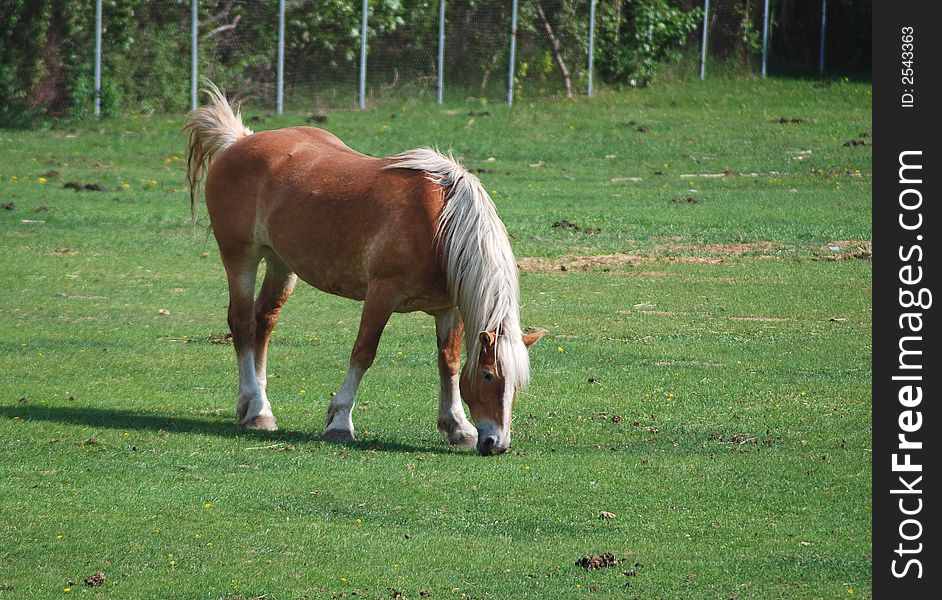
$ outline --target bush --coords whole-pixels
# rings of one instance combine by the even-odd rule
[[[702,9],[698,7],[686,11],[670,7],[665,0],[645,0],[630,4],[620,1],[600,5],[599,42],[596,63],[600,77],[608,83],[629,83],[649,86],[659,65],[677,59],[681,50],[691,33],[697,29],[702,18]]]

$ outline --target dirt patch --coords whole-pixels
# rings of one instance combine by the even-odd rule
[[[323,124],[327,123],[328,119],[327,115],[319,114],[312,114],[307,117],[306,122],[314,124]]]
[[[679,175],[681,179],[692,179],[696,178],[705,179],[716,179],[730,177],[748,177],[752,178],[765,177],[776,177],[780,176],[780,172],[776,171],[762,172],[735,172],[729,169],[727,169],[722,172],[716,173],[688,173]]]
[[[96,587],[100,586],[104,584],[106,580],[106,576],[103,572],[99,571],[87,577],[84,581],[87,586]]]
[[[225,333],[215,333],[208,336],[209,341],[213,344],[223,345],[232,343],[232,335],[230,331]]]
[[[826,250],[834,246],[838,246],[840,248],[854,247],[855,248],[869,248],[873,245],[871,240],[834,240],[822,248],[822,250]]]
[[[553,228],[572,229],[578,230],[581,229],[579,226],[569,221],[564,219],[565,220],[555,221],[552,226]]]
[[[74,256],[78,255],[79,251],[75,249],[67,247],[58,247],[53,250],[53,254],[57,255]]]
[[[588,270],[593,267],[619,265],[632,265],[645,261],[643,257],[637,255],[621,254],[586,256],[568,255],[553,259],[534,257],[522,257],[517,259],[517,266],[522,271],[550,272],[557,271],[566,271],[574,269]]]
[[[666,263],[695,264],[718,264],[723,262],[723,258],[695,257],[688,256],[686,257],[670,257],[666,258]]]
[[[784,116],[772,121],[779,124],[799,124],[803,122],[803,119],[799,118],[789,118]]]
[[[618,312],[621,314],[637,314],[653,316],[692,316],[693,313],[652,310],[624,310]]]
[[[872,146],[872,132],[868,131],[859,134],[857,138],[851,139],[847,141],[842,145],[845,147],[868,146]]]
[[[772,317],[754,316],[745,316],[741,317],[729,317],[730,320],[741,321],[769,322],[786,322],[792,320],[787,318]]]
[[[581,231],[588,235],[592,235],[601,233],[601,228],[584,228],[565,219],[559,221],[555,221],[552,226],[553,228],[570,229],[577,231]]]
[[[72,189],[76,191],[95,191],[104,192],[108,189],[99,182],[83,184],[76,181],[69,181],[62,185],[66,189]]]
[[[730,258],[746,256],[753,259],[776,260],[783,258],[783,253],[808,252],[814,255],[811,259],[824,260],[868,259],[872,257],[871,242],[864,240],[836,241],[822,247],[789,245],[779,241],[769,241],[699,244],[695,242],[681,244],[686,238],[679,236],[651,238],[657,243],[645,255],[621,253],[598,255],[566,255],[554,258],[521,257],[516,261],[520,271],[553,272],[577,270],[587,271],[594,268],[615,275],[638,276],[665,276],[666,272],[653,270],[645,271],[634,271],[618,270],[612,267],[625,266],[633,267],[645,263],[712,265],[719,264]],[[578,229],[579,225],[566,220],[554,222],[554,227],[566,229]],[[584,233],[593,233],[592,229],[584,229]]]
[[[575,565],[581,567],[586,570],[598,570],[615,566],[622,564],[625,560],[617,558],[611,553],[606,553],[602,555],[587,555],[582,557],[575,562]]]
[[[840,241],[834,241],[823,247],[821,251],[825,253],[830,253],[823,256],[823,260],[830,260],[834,261],[838,260],[861,259],[868,260],[872,258],[872,242],[868,240],[844,240]],[[848,250],[843,252],[840,250]]]
[[[684,256],[693,253],[700,255],[741,256],[747,254],[761,252],[769,252],[784,248],[781,243],[769,241],[762,241],[758,242],[725,244],[706,244],[702,245],[684,244],[659,244],[655,246],[654,251],[659,254],[676,255]]]
[[[855,252],[837,254],[823,257],[825,260],[834,261],[854,259],[870,260],[872,257],[872,252],[869,250],[862,250]]]
[[[781,248],[781,245],[775,242],[767,241],[760,241],[762,242],[727,244],[709,244],[702,247],[702,250],[707,253],[737,256],[757,252],[766,252]]]
[[[698,204],[700,201],[692,197],[685,197],[681,198],[680,197],[674,198],[672,200],[673,203],[681,204],[685,203],[690,204]]]
[[[11,202],[6,203],[2,204],[2,208],[5,210],[9,211],[13,211],[17,208],[16,207],[15,203]]]

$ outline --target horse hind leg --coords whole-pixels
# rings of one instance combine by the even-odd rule
[[[254,291],[257,273],[257,268],[261,258],[256,248],[241,246],[236,249],[222,248],[222,258],[227,274],[229,297],[228,321],[237,357],[239,378],[239,392],[236,412],[241,424],[249,428],[272,430],[277,428],[269,403],[259,382],[256,370],[255,349],[256,318],[254,312]]]
[[[255,322],[254,353],[256,376],[263,395],[267,395],[267,352],[272,332],[278,320],[281,309],[293,292],[297,279],[296,275],[284,263],[281,259],[273,255],[267,255],[265,259],[266,265],[266,273],[257,299],[255,303]]]

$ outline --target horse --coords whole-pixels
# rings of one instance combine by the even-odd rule
[[[423,311],[435,318],[440,384],[437,427],[451,445],[476,448],[481,455],[501,454],[509,447],[513,401],[530,380],[528,348],[547,332],[543,328],[524,333],[520,324],[518,270],[505,227],[482,183],[451,157],[429,148],[417,148],[384,158],[369,157],[348,147],[335,135],[315,127],[293,127],[253,133],[214,83],[203,90],[210,100],[187,115],[183,129],[187,138],[187,174],[193,223],[197,222],[201,182],[205,179],[204,199],[227,278],[229,298],[227,319],[237,357],[239,386],[236,414],[243,427],[273,431],[278,428],[267,393],[267,351],[280,312],[299,279],[324,292],[363,302],[361,318],[345,378],[327,410],[324,439],[337,442],[356,441],[352,415],[358,386],[373,362],[382,333],[392,313]],[[265,277],[255,298],[257,272],[264,258]],[[463,336],[466,359],[459,375]],[[460,400],[468,405],[473,425],[466,416]]]

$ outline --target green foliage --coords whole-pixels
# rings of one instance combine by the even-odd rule
[[[50,9],[47,2],[38,2],[27,0],[1,0],[0,5],[0,77],[0,126],[22,126],[27,124],[38,108],[29,98],[29,93],[44,74],[43,64],[41,58],[42,44],[48,30]]]
[[[746,53],[753,55],[761,53],[762,46],[761,35],[761,30],[755,26],[746,13],[744,13],[742,22],[741,45]]]
[[[36,2],[5,0],[0,38],[4,55],[0,67],[0,124],[24,123],[41,114],[85,118],[93,113],[94,0],[77,0],[70,2]],[[188,106],[189,72],[189,0],[148,1],[110,0],[103,5],[102,74],[101,106],[103,114],[181,110]],[[269,3],[247,2],[235,5],[227,0],[200,2],[200,21],[204,27],[200,50],[213,53],[216,75],[233,82],[254,78],[271,67],[275,36]],[[327,18],[337,20],[336,7],[352,10],[350,3],[300,3],[309,14],[316,4],[323,7]],[[383,18],[389,6],[398,7],[398,0],[377,3],[379,27],[385,27],[389,20]],[[238,24],[223,35],[206,36],[211,29],[226,22],[227,18]],[[306,20],[300,14],[290,24]],[[34,94],[37,88],[44,90],[44,94]]]
[[[23,126],[47,117],[87,118],[93,111],[94,0],[0,0],[0,126]],[[101,109],[106,114],[182,111],[189,107],[190,0],[104,0]],[[648,86],[664,66],[674,60],[699,26],[702,9],[677,0],[613,0],[598,2],[595,64],[599,82]],[[274,97],[277,1],[203,0],[199,1],[199,72],[246,100],[269,104]],[[293,0],[286,3],[286,83],[288,94],[309,104],[343,90],[352,90],[359,66],[361,4],[348,0]],[[563,63],[576,90],[585,90],[589,0],[523,0],[519,3],[516,92],[532,97],[560,92],[564,86]],[[439,0],[371,0],[369,22],[370,65],[368,87],[390,87],[389,96],[410,96],[434,77]],[[509,0],[455,0],[447,3],[446,88],[456,95],[501,97],[506,93],[509,44],[510,4]],[[760,33],[751,17],[756,3],[745,0],[731,4],[741,18],[725,33],[736,53],[729,53],[740,70],[759,49]],[[773,58],[809,45],[779,38]],[[837,19],[835,27],[854,38],[854,60],[860,63],[859,33]],[[808,20],[791,7],[782,18],[803,23],[800,33],[810,31]],[[559,46],[554,50],[539,13],[541,8]],[[829,53],[844,52],[839,39],[829,41]],[[851,8],[847,0],[834,5],[846,12]]]
[[[64,115],[76,118],[84,118],[91,114],[94,99],[93,68],[95,4],[93,0],[76,0],[68,2],[39,2],[8,0],[3,10],[5,18],[0,36],[0,50],[4,57],[0,64],[0,126],[26,125],[46,115]],[[135,3],[128,0],[105,2],[104,11],[108,20],[102,35],[103,48],[116,52],[111,57],[125,55],[128,61],[135,60],[134,35],[139,27],[133,7]],[[104,60],[102,66],[101,108],[103,114],[110,115],[127,108],[124,104],[128,81],[122,78],[116,61]]]
[[[671,7],[666,0],[641,0],[630,4],[622,0],[600,5],[600,27],[597,65],[602,79],[610,83],[627,83],[644,86],[649,85],[660,64],[675,59],[691,33],[696,30],[702,17],[702,9],[698,7],[686,11]]]

